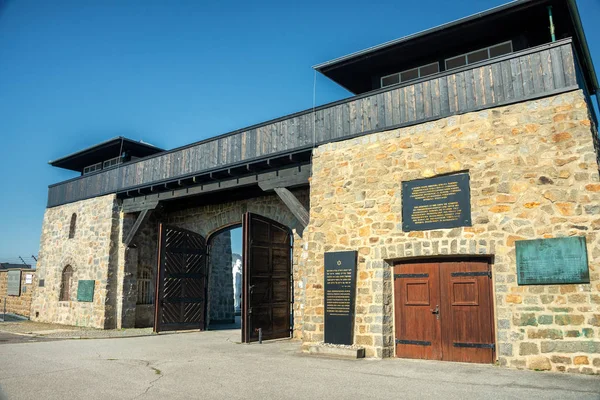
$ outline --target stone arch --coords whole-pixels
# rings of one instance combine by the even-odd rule
[[[70,293],[71,297],[78,285],[79,278],[78,274],[79,270],[75,257],[68,255],[62,258],[54,273],[57,290],[59,302],[64,300],[61,300],[62,284],[63,272],[65,267],[69,266],[72,270],[70,287],[72,288]]]
[[[174,212],[166,217],[166,222],[185,229],[198,233],[207,238],[222,230],[235,225],[241,225],[243,216],[245,212],[250,212],[271,219],[288,227],[291,233],[295,231],[301,237],[304,229],[300,223],[287,207],[276,195],[236,202],[196,207]]]
[[[220,203],[194,205],[190,203],[181,203],[180,208],[176,208],[176,204],[171,204],[163,213],[160,218],[162,223],[185,229],[200,234],[208,241],[221,230],[233,227],[242,223],[244,213],[250,212],[275,221],[287,227],[292,235],[293,241],[293,258],[292,263],[294,278],[294,282],[301,282],[294,288],[294,338],[302,338],[304,292],[304,288],[306,284],[306,280],[303,275],[303,250],[305,242],[303,238],[303,226],[276,194],[266,194],[262,196]],[[307,209],[309,206],[309,190],[305,188],[291,190]]]

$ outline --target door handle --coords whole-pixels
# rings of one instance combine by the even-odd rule
[[[440,320],[439,319],[440,315],[439,304],[438,306],[437,304],[435,309],[430,309],[431,313],[436,315],[436,319]]]

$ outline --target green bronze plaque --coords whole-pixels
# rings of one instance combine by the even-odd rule
[[[77,301],[84,302],[92,302],[94,293],[95,284],[95,280],[81,280],[78,282]]]
[[[519,285],[538,285],[589,283],[590,281],[585,237],[567,237],[563,238],[516,241],[517,275]]]

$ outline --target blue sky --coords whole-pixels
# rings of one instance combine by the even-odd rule
[[[311,107],[313,102],[313,74],[312,65],[505,3],[501,0],[470,0],[370,1],[221,1],[217,2],[132,0],[128,1],[92,0],[53,1],[3,0],[6,4],[0,11],[0,182],[0,262],[37,254],[48,185],[73,177],[75,173],[50,167],[48,161],[120,134],[168,149]],[[595,20],[600,14],[600,0],[579,0],[579,6],[595,65],[600,66],[600,29]],[[319,75],[316,87],[316,103],[321,104],[349,96],[345,90]]]

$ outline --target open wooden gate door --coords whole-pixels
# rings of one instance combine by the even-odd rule
[[[292,283],[291,258],[292,254],[290,233],[287,227],[267,218],[250,213],[245,213],[243,221],[243,260],[244,264],[243,279],[242,326],[242,341],[246,343],[259,340],[259,328],[262,332],[262,337],[264,340],[290,337],[291,333],[290,313],[291,309],[291,287]]]
[[[205,239],[201,235],[179,228],[160,224],[159,231],[159,247],[158,270],[156,289],[155,319],[154,328],[155,332],[172,330],[205,329],[207,274],[207,248]]]

